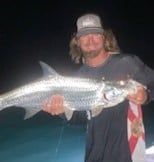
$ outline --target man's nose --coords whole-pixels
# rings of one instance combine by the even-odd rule
[[[88,39],[89,43],[93,43],[94,41],[93,36],[92,35],[88,35]]]

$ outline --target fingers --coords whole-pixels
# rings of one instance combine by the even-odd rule
[[[138,105],[140,105],[146,102],[147,98],[147,92],[145,88],[141,86],[139,86],[137,92],[134,94],[127,95],[129,96],[127,97],[129,101],[130,101]]]
[[[64,106],[63,108],[64,101],[63,97],[59,95],[53,95],[55,96],[51,97],[51,99],[49,103],[49,111],[50,111],[52,115],[58,115],[62,113],[64,113]]]
[[[128,100],[135,104],[140,105],[141,105],[145,102],[141,99],[139,98],[137,98],[134,96],[128,96]]]
[[[43,105],[43,110],[46,112],[50,113],[52,115],[58,115],[64,113],[64,101],[63,96],[57,95],[53,95],[49,100],[44,102]]]

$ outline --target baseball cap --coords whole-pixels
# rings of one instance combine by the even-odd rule
[[[102,28],[101,20],[99,16],[94,14],[86,14],[82,16],[77,19],[77,36],[80,37],[80,36],[92,33],[103,33],[104,31],[103,26]]]

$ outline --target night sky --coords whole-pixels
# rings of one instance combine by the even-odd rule
[[[41,60],[47,63],[54,68],[61,74],[69,74],[78,67],[78,66],[73,63],[69,55],[69,43],[71,35],[76,31],[76,19],[81,15],[85,13],[92,12],[99,14],[103,20],[104,28],[111,28],[118,39],[119,45],[124,53],[132,53],[137,55],[147,64],[151,67],[154,67],[152,58],[153,52],[153,47],[154,25],[152,25],[154,20],[153,15],[153,7],[148,1],[144,0],[142,2],[138,2],[131,0],[127,1],[113,0],[95,0],[91,1],[85,0],[72,1],[72,2],[65,1],[39,0],[35,1],[25,0],[20,0],[12,1],[7,0],[4,2],[0,2],[0,21],[1,25],[0,36],[0,53],[1,57],[0,62],[0,76],[1,84],[0,91],[12,87],[22,84],[41,76],[42,72],[38,62]]]

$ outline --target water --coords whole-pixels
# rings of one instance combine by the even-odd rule
[[[24,109],[20,108],[8,108],[0,112],[0,162],[60,162],[84,162],[85,144],[85,130],[86,130],[84,126],[71,125],[67,124],[59,117],[53,117],[44,112],[40,112],[32,118],[24,121],[23,119],[24,115]],[[150,104],[143,109],[144,120],[146,133],[146,139],[147,147],[154,145],[154,104]],[[149,161],[150,162],[151,158],[153,159],[153,155],[148,155]]]
[[[48,162],[76,162],[83,161],[84,157],[85,139],[85,128],[82,126],[74,126],[66,124],[61,118],[57,117],[52,117],[46,113],[41,112],[32,118],[23,122],[22,118],[25,112],[18,109],[11,110],[7,109],[7,110],[0,113],[0,131],[1,129],[0,138],[0,162],[43,162],[41,161]]]

